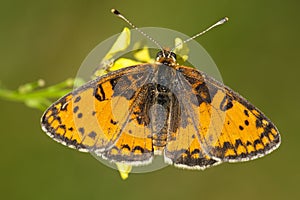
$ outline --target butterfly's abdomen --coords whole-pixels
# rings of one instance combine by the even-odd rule
[[[152,105],[149,105],[148,114],[149,118],[149,122],[148,126],[151,130],[152,134],[152,138],[153,146],[154,151],[160,151],[166,146],[169,133],[171,131],[170,126],[174,120],[172,114],[172,110],[174,113],[174,105],[179,105],[176,103],[176,99],[177,100],[172,92],[166,87],[162,85],[158,84],[156,84],[155,88],[156,89],[152,91],[153,93],[152,98]]]

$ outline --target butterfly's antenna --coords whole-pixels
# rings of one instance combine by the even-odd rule
[[[159,46],[159,43],[151,37],[145,33],[133,24],[125,17],[117,10],[115,9],[111,9],[111,12],[116,15],[116,16],[120,18],[129,24],[129,25],[140,33],[151,41],[160,48],[163,54],[164,54],[164,50],[160,44]]]
[[[216,23],[209,27],[203,31],[193,36],[178,44],[172,49],[172,51],[178,47],[179,46],[192,40],[202,35],[212,29],[218,26],[223,24],[229,20],[228,17],[225,17],[223,18]]]

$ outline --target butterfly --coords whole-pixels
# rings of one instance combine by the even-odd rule
[[[48,108],[43,115],[41,121],[42,128],[50,137],[66,146],[85,152],[92,152],[98,156],[116,163],[123,163],[133,166],[150,164],[156,155],[162,155],[166,163],[182,168],[195,169],[204,169],[225,162],[234,162],[251,160],[266,155],[278,147],[281,141],[279,132],[275,125],[257,108],[233,90],[197,69],[177,64],[177,55],[172,51],[163,49],[157,53],[155,63],[138,64],[113,71],[90,81],[59,99]]]

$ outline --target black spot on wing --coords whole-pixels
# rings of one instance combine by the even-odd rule
[[[115,87],[118,82],[118,79],[120,78],[112,78],[114,79],[110,79],[110,83],[112,87],[113,91]]]
[[[233,105],[232,101],[230,97],[226,95],[226,97],[225,95],[222,101],[221,100],[220,109],[223,111],[225,111],[230,109],[234,106]]]
[[[196,96],[198,100],[198,104],[199,106],[202,102],[211,103],[213,98],[214,98],[215,94],[217,93],[218,89],[210,83],[208,82],[200,82],[195,88]]]
[[[248,118],[249,116],[248,110],[244,110],[244,113]]]
[[[80,134],[81,132],[82,136],[85,132],[85,129],[82,127],[81,126],[78,130]]]
[[[241,131],[244,130],[244,127],[240,125],[239,124],[239,128]]]
[[[127,144],[122,144],[121,147],[121,149],[127,149],[129,152],[131,150],[130,146]]]
[[[78,105],[77,107],[76,105],[73,109],[73,112],[76,113],[79,109]]]
[[[111,124],[115,125],[119,122],[113,120],[112,118],[110,121]]]
[[[145,150],[143,150],[145,149],[140,146],[136,146],[133,148],[133,152],[137,151],[141,151],[139,152],[144,153]]]
[[[97,132],[91,131],[88,135],[90,138],[95,139],[97,134],[95,133]]]
[[[260,139],[256,139],[253,143],[254,148],[257,149],[257,147],[256,146],[263,143],[261,141]]]
[[[261,120],[260,119],[256,119],[256,128],[264,127],[263,126],[263,124]]]
[[[244,145],[241,140],[242,139],[236,139],[235,142],[235,146],[236,150],[239,146],[244,146]]]
[[[75,99],[74,103],[76,103],[80,101],[81,100],[81,96],[77,96]]]
[[[103,101],[107,99],[106,98],[104,90],[102,86],[102,84],[98,84],[96,88],[94,88],[94,90],[93,94],[95,98],[99,101]]]

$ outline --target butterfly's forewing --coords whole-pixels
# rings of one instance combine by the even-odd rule
[[[151,74],[151,66],[147,65],[139,65],[122,69],[91,81],[60,99],[44,112],[41,123],[44,131],[51,137],[62,144],[84,151],[93,151],[98,155],[113,160],[133,161],[137,160],[142,162],[144,160],[148,161],[152,156],[152,141],[148,138],[149,132],[141,125],[137,124],[134,119],[135,104],[139,103],[134,95],[139,92]]]
[[[198,93],[199,101],[198,100],[199,105],[195,112],[199,112],[200,119],[198,124],[195,124],[200,128],[195,132],[198,140],[198,144],[193,146],[200,146],[207,156],[216,160],[223,161],[228,161],[232,162],[248,160],[260,157],[270,152],[278,147],[280,143],[280,136],[278,131],[274,124],[260,111],[238,94],[222,84],[206,75],[203,73],[191,68],[181,67],[181,70],[190,84],[195,84],[191,80],[195,78],[198,79],[199,84],[193,86],[194,92]],[[208,90],[209,95],[206,94]]]

